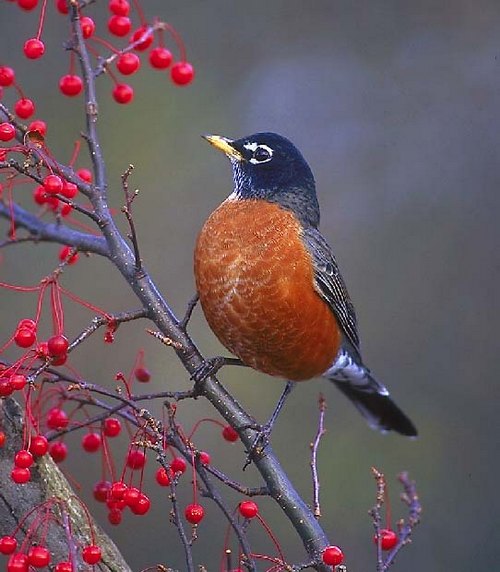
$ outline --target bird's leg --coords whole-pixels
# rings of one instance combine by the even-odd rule
[[[255,456],[261,455],[264,451],[268,443],[271,432],[279,414],[292,390],[295,388],[296,383],[292,381],[287,381],[286,385],[278,401],[272,414],[267,423],[256,428],[258,432],[248,452],[247,458],[243,470],[247,467]]]
[[[191,376],[191,379],[197,384],[201,383],[208,377],[217,373],[222,367],[227,365],[246,366],[239,358],[226,357],[222,356],[216,356],[214,357],[205,359],[198,367]]]

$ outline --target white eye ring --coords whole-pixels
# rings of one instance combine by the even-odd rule
[[[273,150],[268,146],[264,144],[259,145],[254,142],[244,144],[244,148],[250,151],[252,151],[254,156],[249,160],[250,163],[255,164],[262,164],[268,162],[272,159],[273,155]],[[257,153],[264,151],[263,155],[267,157],[260,160],[256,157]]]

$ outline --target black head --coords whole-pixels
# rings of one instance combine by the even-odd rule
[[[310,168],[299,150],[286,138],[274,133],[263,132],[235,140],[213,135],[204,137],[214,146],[225,153],[231,161],[235,186],[234,195],[236,199],[261,199],[277,203],[284,208],[291,209],[303,225],[314,226],[319,225],[319,208],[316,195],[314,178]]]

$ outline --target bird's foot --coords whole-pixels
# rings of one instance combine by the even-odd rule
[[[191,379],[197,384],[201,383],[207,378],[217,373],[223,366],[230,365],[245,365],[237,358],[232,358],[221,356],[216,356],[214,357],[205,359],[196,369],[191,376]]]
[[[243,471],[253,462],[263,457],[266,449],[270,441],[269,439],[273,428],[272,423],[268,422],[264,425],[254,424],[244,427],[256,431],[256,434],[251,445],[247,451],[247,456],[243,467]]]

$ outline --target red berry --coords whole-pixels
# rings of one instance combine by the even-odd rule
[[[116,84],[113,90],[112,95],[114,99],[117,103],[124,104],[128,104],[133,100],[134,94],[134,90],[130,85],[126,84]]]
[[[57,563],[54,568],[54,572],[74,572],[74,569],[72,563],[68,561],[64,561]]]
[[[63,94],[69,97],[73,97],[79,95],[83,88],[83,81],[78,75],[68,74],[61,77],[59,81],[59,88],[62,93]]]
[[[31,453],[27,450],[19,450],[15,455],[14,459],[14,463],[16,467],[24,468],[28,468],[32,466],[34,461]]]
[[[44,456],[47,452],[49,447],[48,442],[45,436],[41,435],[36,435],[31,439],[31,443],[29,449],[32,454],[38,456]]]
[[[9,379],[7,378],[0,378],[0,397],[9,397],[14,391],[14,389],[11,384]]]
[[[337,546],[329,546],[324,549],[322,555],[322,559],[325,564],[335,566],[341,564],[344,558],[344,555],[341,549]]]
[[[80,24],[82,31],[83,37],[86,39],[90,38],[94,33],[95,31],[95,24],[92,18],[85,16],[80,18]]]
[[[134,373],[137,380],[144,383],[150,381],[151,377],[151,375],[148,369],[144,367],[140,367],[136,368]]]
[[[61,463],[66,459],[68,451],[66,444],[62,442],[56,442],[51,445],[49,449],[49,453],[55,463]]]
[[[19,117],[23,119],[27,119],[33,115],[35,111],[35,105],[32,100],[23,97],[16,102],[14,106],[14,111]]]
[[[36,334],[34,331],[27,328],[21,328],[16,331],[14,337],[14,341],[16,345],[22,348],[28,348],[32,346],[36,340]]]
[[[185,517],[188,522],[192,524],[197,525],[203,519],[204,515],[204,510],[202,506],[198,504],[193,504],[188,505],[185,509]]]
[[[396,532],[391,529],[387,528],[387,529],[380,529],[381,540],[381,544],[382,550],[390,550],[395,547],[398,542],[398,538]],[[376,534],[373,539],[375,544],[378,544],[378,539]]]
[[[127,456],[126,461],[128,467],[133,470],[137,470],[143,468],[146,462],[146,454],[142,451],[137,449],[133,449],[128,452]]]
[[[12,85],[14,83],[15,79],[15,73],[13,69],[7,66],[1,66],[0,69],[0,86],[4,87],[8,87]]]
[[[0,431],[0,448],[4,447],[6,440],[6,436],[4,432],[2,431]]]
[[[158,69],[165,69],[169,67],[172,61],[172,54],[166,47],[158,46],[150,51],[149,56],[149,61],[152,67]]]
[[[28,128],[28,131],[37,131],[41,136],[45,136],[47,131],[47,127],[46,123],[42,120],[33,120],[35,121],[31,122]]]
[[[113,418],[108,418],[104,420],[103,429],[104,434],[108,437],[115,437],[119,435],[121,431],[121,424],[119,419]]]
[[[69,13],[68,1],[66,0],[56,0],[56,7],[59,12],[60,13],[66,15]]]
[[[71,265],[76,263],[79,257],[78,252],[73,252],[75,253],[71,254],[73,247],[69,246],[62,246],[59,252],[59,259],[62,263],[62,261],[67,261],[68,264]]]
[[[85,562],[90,565],[94,565],[98,563],[101,559],[101,548],[96,545],[87,545],[82,551],[82,557]]]
[[[69,346],[69,342],[67,338],[63,335],[55,335],[49,338],[47,342],[48,346],[48,351],[51,356],[59,356],[65,354],[67,351]]]
[[[97,482],[94,486],[93,491],[93,495],[96,501],[101,502],[106,502],[109,492],[111,488],[111,482],[105,480]]]
[[[108,513],[108,520],[112,525],[116,526],[120,524],[122,520],[122,510],[121,510],[117,508],[112,508]]]
[[[153,34],[150,32],[148,36],[143,39],[140,43],[136,45],[134,49],[138,51],[144,51],[149,48],[153,41]],[[145,35],[146,31],[148,30],[148,26],[142,26],[133,32],[131,37],[130,42],[131,43],[138,41],[141,37]]]
[[[109,497],[114,500],[122,500],[126,491],[127,491],[128,487],[124,482],[120,481],[115,481],[112,485],[110,491]]]
[[[13,481],[17,484],[26,484],[31,478],[30,468],[14,467],[11,472],[11,477]]]
[[[69,419],[65,411],[57,407],[54,407],[48,411],[47,416],[47,426],[51,429],[58,430],[65,429],[69,423]]]
[[[100,434],[91,432],[83,436],[82,441],[82,446],[85,451],[90,452],[95,452],[99,450],[101,446],[101,438]]]
[[[15,137],[15,130],[14,126],[9,123],[5,122],[0,124],[0,141],[5,142],[7,142],[11,140]]]
[[[187,464],[183,457],[175,457],[172,461],[170,465],[171,470],[175,473],[179,473],[181,474],[185,472],[187,467]]]
[[[189,62],[181,61],[174,64],[171,69],[171,78],[174,84],[179,86],[183,86],[191,83],[194,78],[194,68]]]
[[[38,2],[38,0],[17,0],[19,6],[23,9],[27,11],[29,11],[33,9],[37,6]]]
[[[238,433],[229,425],[227,425],[223,428],[222,435],[223,437],[226,441],[233,442],[237,441],[239,437]]]
[[[48,549],[42,546],[32,546],[28,552],[28,560],[30,565],[39,568],[46,567],[50,563],[51,557],[50,553]]]
[[[132,512],[137,515],[145,515],[149,511],[151,504],[149,497],[143,493],[140,493],[138,497],[133,504],[129,505]]]
[[[128,16],[130,9],[130,5],[128,0],[110,0],[108,6],[109,11],[119,16]]]
[[[45,47],[44,43],[40,40],[36,38],[31,38],[26,41],[23,49],[25,54],[27,58],[32,59],[37,59],[41,57],[44,53]]]
[[[244,518],[251,519],[257,516],[258,512],[258,506],[255,502],[251,501],[243,501],[239,504],[238,508],[240,513]]]
[[[136,503],[141,493],[141,492],[138,488],[134,487],[130,487],[124,492],[123,499],[124,500],[126,505],[130,507],[135,503]]]
[[[17,546],[17,541],[15,537],[9,536],[4,536],[0,538],[0,553],[6,555],[12,554],[16,550]]]
[[[156,472],[155,476],[157,483],[161,486],[169,486],[171,482],[171,473],[164,468],[165,467],[160,467]]]
[[[131,20],[126,16],[114,15],[109,18],[108,23],[108,29],[110,33],[116,36],[121,37],[125,36],[130,32],[131,28]]]
[[[204,465],[209,465],[211,461],[211,457],[210,457],[209,453],[205,452],[206,451],[201,451],[199,454],[199,458],[201,463]]]
[[[126,75],[130,75],[136,72],[140,68],[141,62],[139,57],[135,54],[131,52],[127,52],[119,56],[116,64],[118,69],[122,74]]]
[[[25,328],[34,331],[36,331],[37,325],[35,321],[31,319],[23,319],[21,320],[20,320],[17,326],[17,329],[21,329]]]
[[[7,572],[28,572],[29,569],[28,556],[22,553],[14,553],[9,559],[7,566]]]
[[[76,173],[79,178],[84,181],[88,183],[92,182],[93,178],[92,174],[90,170],[85,168],[79,168]]]
[[[63,186],[63,180],[58,175],[50,174],[45,177],[43,181],[43,185],[45,190],[48,194],[58,194],[62,192]]]
[[[9,381],[14,391],[18,391],[23,389],[26,386],[27,380],[26,376],[22,374],[14,374],[10,376]]]
[[[34,191],[33,194],[33,198],[35,202],[39,205],[44,205],[47,201],[48,199],[47,194],[43,186],[39,185]]]
[[[75,184],[65,180],[63,182],[63,187],[61,191],[61,194],[65,197],[69,199],[73,199],[76,195],[78,192],[78,188]]]

